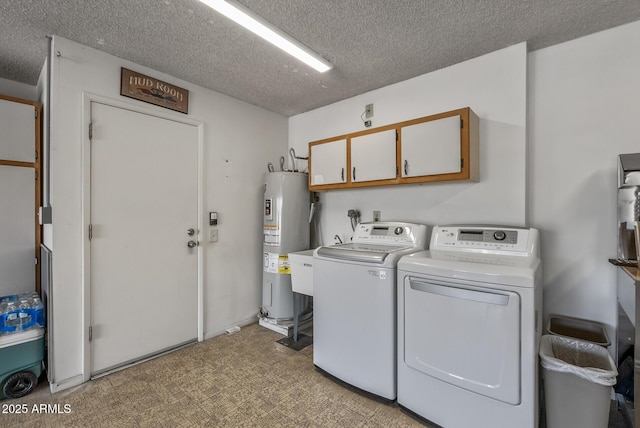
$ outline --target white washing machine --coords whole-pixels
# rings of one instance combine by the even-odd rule
[[[313,274],[314,294],[314,365],[323,372],[345,383],[385,401],[394,401],[396,397],[396,348],[397,318],[396,263],[402,256],[425,249],[428,238],[426,225],[391,222],[361,223],[356,229],[351,243],[317,248],[314,252]]]
[[[534,229],[488,226],[440,226],[433,229],[429,250],[404,256],[398,264],[398,403],[404,410],[446,428],[538,427],[538,347],[541,334],[542,299],[541,268],[538,231]]]

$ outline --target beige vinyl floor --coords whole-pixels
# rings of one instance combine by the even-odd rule
[[[21,399],[1,401],[0,426],[5,427],[362,427],[426,427],[404,413],[396,406],[384,404],[363,396],[333,382],[314,369],[312,345],[297,352],[276,342],[282,335],[260,326],[256,323],[245,327],[237,334],[219,336],[52,395],[47,384],[39,385],[33,393]]]

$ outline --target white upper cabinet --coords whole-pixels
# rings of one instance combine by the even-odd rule
[[[396,129],[373,133],[351,138],[351,182],[362,182],[378,180],[396,179]]]
[[[35,157],[34,142],[36,141],[35,128],[34,123],[36,111],[33,105],[14,102],[0,98],[0,160],[14,161],[19,162],[35,162]]]
[[[402,156],[401,177],[414,177],[440,174],[457,173],[461,172],[461,120],[459,115],[421,123],[401,128],[401,150]]]
[[[313,159],[309,169],[310,179],[310,186],[318,186],[341,183],[346,183],[348,174],[347,165],[347,139],[343,139],[320,144],[310,145],[310,159]]]
[[[459,109],[405,121],[377,128],[334,137],[309,143],[309,189],[313,191],[334,189],[463,180],[479,181],[479,119],[469,107]]]

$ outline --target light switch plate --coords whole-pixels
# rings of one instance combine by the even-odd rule
[[[209,242],[217,242],[218,240],[218,229],[216,228],[211,228],[209,232]]]

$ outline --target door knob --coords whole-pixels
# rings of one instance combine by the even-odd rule
[[[189,248],[193,248],[197,246],[197,242],[196,242],[192,240],[191,240],[189,241],[188,241],[187,245]]]
[[[187,232],[188,237],[189,236],[193,236],[195,233],[195,229],[193,228],[189,228]]]

